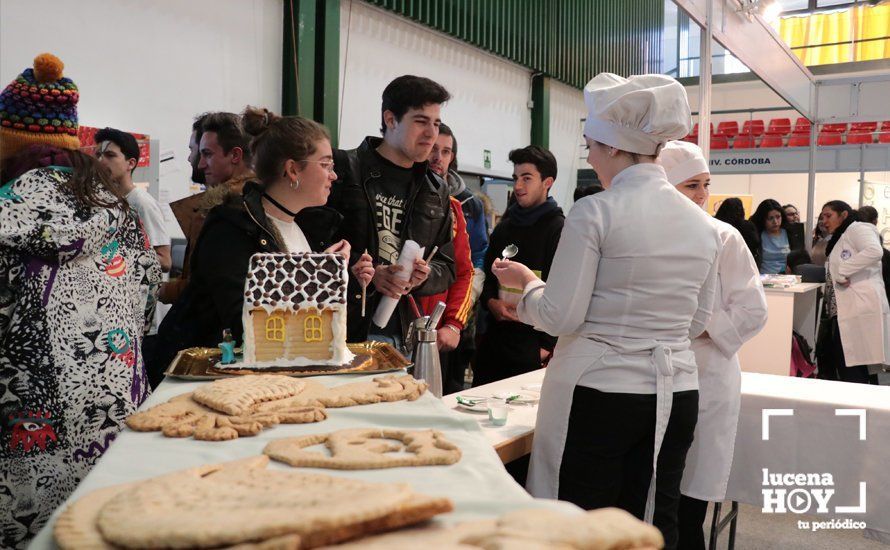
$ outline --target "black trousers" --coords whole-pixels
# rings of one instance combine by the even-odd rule
[[[569,501],[587,510],[611,506],[622,508],[640,519],[644,517],[646,500],[652,473],[656,407],[656,395],[607,393],[577,385],[574,391],[567,437],[559,474],[559,499]],[[678,509],[680,498],[680,487],[687,453],[692,443],[698,414],[698,391],[675,392],[670,418],[658,459],[654,519],[654,525],[660,529],[665,539],[665,549],[676,548],[678,540]]]
[[[454,350],[446,352],[440,351],[439,355],[442,373],[443,389],[443,395],[464,391],[464,383],[466,367],[463,358],[462,350],[459,347]],[[440,329],[443,330],[451,330],[449,329]]]
[[[705,550],[706,546],[705,542],[704,525],[707,516],[708,502],[683,495],[680,498],[678,519],[679,525],[679,543],[677,548],[680,550]]]

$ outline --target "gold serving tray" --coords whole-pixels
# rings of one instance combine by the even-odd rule
[[[319,365],[317,369],[310,367],[301,367],[299,371],[288,367],[275,367],[260,369],[229,369],[221,370],[213,367],[221,360],[221,352],[215,348],[190,348],[180,351],[165,372],[166,376],[186,380],[209,380],[249,374],[282,374],[295,377],[365,373],[369,374],[391,372],[405,369],[413,364],[388,343],[369,341],[347,345],[350,351],[355,354],[354,361],[341,367]]]

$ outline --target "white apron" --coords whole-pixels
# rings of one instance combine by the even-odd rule
[[[738,358],[735,354],[730,358],[725,357],[709,339],[696,339],[692,345],[698,367],[699,393],[699,414],[693,442],[688,453],[681,488],[681,494],[700,500],[719,503],[724,500],[732,464],[740,407],[741,372]]]
[[[718,502],[724,500],[731,470],[740,406],[741,373],[737,353],[743,344],[761,331],[767,320],[767,305],[757,266],[743,238],[734,228],[717,220],[712,221],[720,234],[723,245],[718,262],[718,290],[713,314],[707,325],[708,338],[696,338],[692,344],[698,370],[699,392],[699,412],[693,443],[688,452],[681,487],[681,494],[700,500]]]
[[[574,390],[578,382],[585,373],[595,368],[607,353],[616,353],[606,344],[590,340],[583,342],[575,342],[579,337],[561,337],[554,358],[546,370],[542,388],[530,465],[527,488],[534,497],[556,499],[559,493],[559,473],[566,441]],[[681,361],[676,366],[672,360],[672,349],[659,345],[645,352],[651,357],[652,367],[656,374],[656,418],[653,463],[653,472],[647,497],[644,521],[652,523],[653,519],[658,456],[671,413],[673,393],[673,376],[677,370],[693,373],[695,368],[690,361]],[[692,354],[688,349],[684,353]]]

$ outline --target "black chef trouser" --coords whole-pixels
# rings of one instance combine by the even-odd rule
[[[652,473],[656,411],[656,395],[608,393],[577,385],[574,392],[566,441],[559,474],[559,499],[569,501],[587,510],[612,506],[622,508],[640,519],[644,517],[647,495]],[[698,414],[698,391],[674,392],[670,418],[658,458],[654,522],[665,538],[665,549],[675,548],[678,540],[678,511],[681,483],[687,453],[692,443]]]
[[[679,507],[679,541],[678,550],[705,550],[704,523],[706,519],[708,506],[710,502],[689,497],[685,495],[681,495]]]

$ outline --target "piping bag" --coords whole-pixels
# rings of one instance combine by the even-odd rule
[[[422,257],[425,249],[413,240],[406,240],[400,253],[397,265],[402,266],[402,270],[396,273],[396,277],[407,283],[410,279],[415,260]],[[386,327],[398,303],[398,299],[385,296],[380,299],[372,320],[377,327]]]

